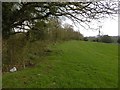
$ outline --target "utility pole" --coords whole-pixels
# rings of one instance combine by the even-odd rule
[[[98,36],[100,37],[100,29],[99,27],[99,32]]]
[[[100,28],[102,28],[102,26],[99,26],[98,31],[97,43],[98,42],[100,42],[100,35],[101,33]]]
[[[100,29],[101,28],[103,27],[101,26],[99,26],[98,38],[99,37],[100,37],[101,32]]]

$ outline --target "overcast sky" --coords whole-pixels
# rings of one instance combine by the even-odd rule
[[[118,17],[114,17],[114,19],[108,18],[101,20],[101,23],[100,23],[93,21],[94,22],[90,24],[92,27],[97,28],[100,26],[102,26],[100,29],[102,35],[117,36],[118,34]],[[67,19],[63,22],[66,23],[67,23],[74,26],[74,30],[78,30],[85,36],[97,36],[98,34],[98,30],[93,30],[89,29],[87,30],[82,27],[83,26],[77,25],[77,27],[73,24],[71,20]]]

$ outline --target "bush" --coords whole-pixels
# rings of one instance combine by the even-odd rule
[[[111,37],[107,35],[105,35],[101,37],[101,42],[108,43],[112,43],[113,41]]]
[[[88,41],[88,38],[86,37],[83,38],[84,41]]]
[[[11,67],[15,65],[23,65],[25,60],[24,59],[23,55],[24,57],[24,47],[25,47],[27,42],[25,34],[21,33],[17,33],[19,34],[11,35],[9,39],[5,40],[4,39],[3,52],[3,62],[2,63],[6,65],[11,65]]]
[[[96,38],[91,41],[95,42],[99,42],[99,38]]]
[[[119,36],[117,41],[120,45],[120,38]]]

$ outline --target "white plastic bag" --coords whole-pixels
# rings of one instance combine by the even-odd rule
[[[15,68],[14,66],[11,70],[10,68],[10,72],[16,72],[17,70],[16,66]]]

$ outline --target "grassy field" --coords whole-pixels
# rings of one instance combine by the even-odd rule
[[[118,46],[114,44],[97,43],[93,42],[75,41],[67,41],[69,42],[59,43],[53,46],[51,46],[52,50],[52,52],[48,55],[46,57],[36,58],[36,61],[39,61],[36,66],[31,68],[27,68],[23,70],[12,73],[7,73],[3,74],[3,88],[112,88],[117,87],[118,77]]]

